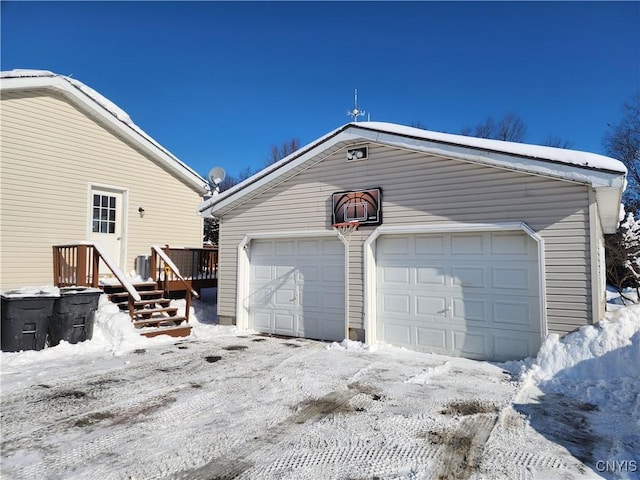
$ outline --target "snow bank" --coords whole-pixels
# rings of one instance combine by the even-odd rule
[[[344,339],[341,343],[333,342],[325,347],[328,350],[332,350],[343,351],[347,350],[354,351],[365,351],[369,349],[369,347],[361,342],[357,341],[353,341],[348,339]]]
[[[540,349],[537,357],[531,362],[520,362],[521,380],[525,383],[533,380],[541,390],[559,393],[596,405],[602,410],[621,412],[628,412],[640,427],[640,305],[634,305],[609,314],[607,318],[595,325],[583,327],[561,339],[557,334],[550,334]],[[513,368],[515,362],[505,366]]]

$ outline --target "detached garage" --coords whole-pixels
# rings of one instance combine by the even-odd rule
[[[220,267],[218,313],[222,322],[267,333],[327,340],[358,339],[369,343],[382,342],[419,351],[495,360],[519,358],[535,354],[547,332],[563,334],[602,318],[605,305],[603,234],[616,232],[626,168],[614,159],[583,152],[438,133],[386,123],[364,122],[348,124],[308,145],[229,190],[204,202],[199,208],[201,215],[220,219]],[[346,237],[338,235],[332,224],[358,221],[358,228]]]

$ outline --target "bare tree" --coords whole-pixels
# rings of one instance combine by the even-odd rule
[[[526,134],[526,126],[520,117],[514,113],[508,113],[499,120],[497,126],[497,137],[493,137],[500,140],[516,142],[523,142]]]
[[[300,141],[296,138],[291,138],[289,141],[283,142],[280,146],[276,145],[272,145],[269,157],[265,160],[265,167],[275,163],[298,150],[300,147]]]
[[[636,210],[640,205],[640,91],[635,94],[631,101],[625,103],[623,108],[624,112],[623,119],[616,125],[609,125],[612,129],[606,133],[603,141],[607,154],[623,162],[627,168],[629,185],[626,190],[623,199],[626,205],[631,206]]]
[[[464,135],[474,136],[480,138],[496,138],[497,133],[496,124],[492,117],[487,117],[484,121],[479,123],[474,127],[470,127],[468,126],[462,129]]]
[[[553,135],[549,135],[542,144],[543,145],[559,148],[567,149],[571,149],[574,144],[570,141]]]
[[[410,125],[412,127],[421,129],[426,130],[428,130],[427,126],[422,123],[423,122],[417,121],[412,121]]]
[[[485,138],[516,142],[523,142],[526,134],[526,126],[520,117],[514,113],[507,113],[501,117],[497,122],[492,117],[488,117],[483,121],[477,124],[473,127],[464,127],[460,132],[462,135],[473,136],[480,138]]]

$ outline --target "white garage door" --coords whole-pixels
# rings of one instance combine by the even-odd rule
[[[540,317],[537,248],[535,241],[522,232],[493,233],[381,236],[376,244],[377,278],[377,336],[382,341],[420,351],[463,356],[468,358],[502,360],[520,358],[536,353],[540,345]]]
[[[321,238],[319,239],[298,239],[254,240],[250,245],[251,276],[250,285],[249,326],[260,332],[325,340],[343,340],[345,336],[344,246],[337,238]]]

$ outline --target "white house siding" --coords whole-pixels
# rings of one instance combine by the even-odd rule
[[[0,288],[4,289],[27,285],[51,284],[52,280],[52,244],[87,239],[89,184],[119,187],[127,190],[126,221],[128,244],[126,248],[126,270],[133,269],[136,255],[149,254],[151,244],[167,244],[179,246],[200,246],[202,241],[202,220],[194,211],[200,199],[199,195],[165,170],[61,97],[44,92],[4,94],[2,99],[1,194],[1,259]],[[140,206],[146,210],[142,219],[137,212]]]
[[[589,233],[589,192],[587,186],[558,180],[437,157],[426,158],[423,154],[370,144],[368,160],[346,162],[344,150],[333,154],[314,166],[244,203],[224,216],[221,228],[221,254],[219,297],[219,315],[236,317],[236,248],[246,233],[282,231],[284,236],[291,230],[331,229],[331,194],[336,191],[379,187],[383,189],[383,225],[395,225],[464,223],[525,222],[545,239],[548,319],[548,329],[552,332],[564,333],[591,321]],[[375,227],[361,227],[351,238],[349,274],[350,328],[363,328],[363,242]]]

